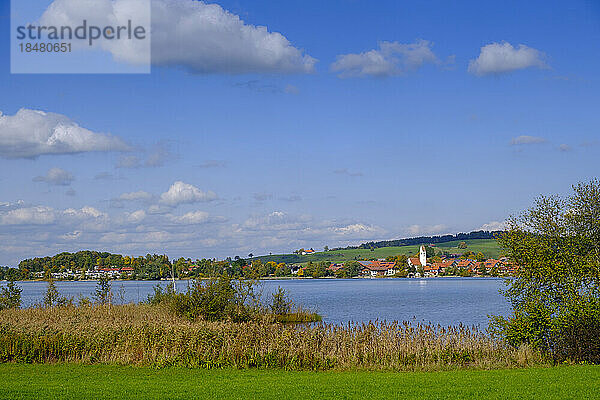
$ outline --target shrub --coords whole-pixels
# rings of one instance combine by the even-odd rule
[[[147,298],[150,305],[164,305],[177,315],[183,316],[192,321],[199,318],[210,321],[229,320],[238,322],[249,321],[257,311],[257,296],[254,292],[252,282],[232,281],[228,276],[222,276],[217,279],[201,281],[193,281],[184,293],[175,293],[171,285],[164,289],[159,285],[154,287],[154,293]]]
[[[105,274],[98,279],[96,288],[94,294],[93,292],[93,297],[94,301],[98,304],[112,304],[112,295],[110,279]]]
[[[14,281],[9,281],[5,287],[0,288],[0,310],[14,308],[19,308],[21,304],[21,295],[22,289],[15,284]]]
[[[271,312],[276,315],[281,315],[286,314],[290,312],[292,307],[292,302],[288,297],[284,289],[279,286],[277,292],[272,294],[272,302],[270,306]]]
[[[65,297],[61,296],[53,280],[51,278],[48,282],[47,289],[43,301],[43,307],[52,307],[61,306],[72,305],[74,299],[68,299]]]

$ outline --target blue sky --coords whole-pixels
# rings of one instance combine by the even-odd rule
[[[263,56],[243,51],[245,44],[231,43],[244,55],[211,54],[224,62],[211,64],[198,53],[194,64],[154,46],[152,74],[10,74],[10,2],[2,0],[0,11],[0,108],[6,123],[0,127],[0,264],[14,264],[22,258],[83,249],[99,249],[137,255],[152,252],[195,258],[285,252],[301,247],[334,246],[425,234],[451,233],[498,226],[506,217],[527,207],[541,193],[566,193],[572,183],[598,176],[600,149],[600,82],[600,6],[592,1],[548,2],[492,2],[302,1],[219,1],[220,6],[252,28],[262,26],[285,37],[292,49],[286,66],[262,63]],[[55,113],[95,135],[112,134],[110,145],[56,152],[38,149],[20,156],[13,146],[31,131],[14,128],[30,114],[14,119],[20,109]],[[207,38],[190,31],[184,39],[199,47]],[[391,42],[392,53],[386,54],[382,42]],[[220,35],[218,27],[208,33]]]

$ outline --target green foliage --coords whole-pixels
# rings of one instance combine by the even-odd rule
[[[43,305],[46,307],[53,307],[61,305],[64,301],[59,292],[53,280],[51,278],[47,283],[47,289],[43,299]]]
[[[21,297],[22,289],[15,284],[14,281],[9,281],[5,287],[0,288],[0,310],[8,309],[13,308],[19,308],[21,305]]]
[[[287,314],[291,311],[292,303],[284,289],[279,286],[277,291],[271,295],[272,297],[272,302],[270,306],[271,312],[276,315],[280,315]]]
[[[543,196],[537,199],[535,205],[518,217],[512,217],[509,221],[509,230],[499,237],[500,244],[506,249],[511,261],[520,266],[516,278],[507,281],[508,286],[504,293],[510,301],[515,314],[508,319],[496,318],[492,327],[495,333],[502,335],[510,343],[516,346],[527,343],[543,351],[558,362],[565,360],[600,362],[600,346],[598,340],[600,333],[600,181],[595,179],[587,183],[583,183],[573,186],[573,193],[565,199],[555,196]]]
[[[254,292],[254,282],[234,281],[226,276],[222,276],[217,279],[213,279],[202,281],[193,281],[188,287],[187,291],[183,293],[175,293],[173,288],[169,286],[165,289],[158,285],[154,287],[154,293],[147,298],[150,305],[164,305],[177,315],[183,316],[192,321],[198,318],[209,321],[229,320],[239,322],[251,320],[256,310],[257,296]]]
[[[361,270],[362,270],[362,265],[356,261],[347,261],[344,265],[344,269],[346,272],[346,277],[351,278],[349,277],[354,277],[359,275]]]
[[[109,304],[112,302],[112,296],[111,283],[109,278],[105,274],[98,279],[95,291],[92,297],[96,304],[102,304],[100,305]]]
[[[436,249],[433,247],[429,246],[425,246],[426,256],[427,258],[431,258],[434,257],[436,253]]]

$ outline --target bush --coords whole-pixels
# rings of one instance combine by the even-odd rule
[[[154,289],[154,293],[147,299],[150,305],[164,305],[177,315],[183,316],[193,321],[199,318],[209,321],[228,320],[236,322],[250,321],[257,310],[258,299],[253,289],[253,282],[233,281],[228,277],[224,276],[215,279],[200,281],[193,281],[188,287],[187,291],[183,293],[175,293],[171,285],[164,289],[158,284]]]
[[[96,303],[104,305],[105,304],[112,304],[112,293],[110,279],[105,275],[99,278],[95,291],[93,294],[93,298]]]
[[[71,298],[69,299],[65,297],[61,296],[53,280],[51,278],[48,282],[47,290],[44,296],[43,305],[45,307],[51,307],[73,305],[73,299]]]
[[[288,314],[291,310],[292,306],[292,302],[288,297],[284,289],[279,286],[277,292],[272,294],[272,302],[270,306],[271,312],[276,315],[281,315]]]
[[[5,287],[0,288],[0,310],[14,308],[19,308],[21,304],[21,295],[22,289],[15,284],[14,281],[9,281]]]
[[[568,359],[596,363],[600,363],[600,301],[596,298],[586,298],[569,304],[564,311],[555,318],[555,322],[553,328],[553,340],[555,343],[555,360],[562,360]]]

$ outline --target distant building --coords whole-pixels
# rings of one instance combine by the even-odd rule
[[[395,262],[376,261],[359,261],[357,262],[363,266],[363,268],[360,273],[364,276],[370,276],[374,277],[381,276],[391,276],[395,275],[397,271],[396,267]]]
[[[427,264],[427,256],[425,248],[422,244],[420,248],[419,260],[422,266],[426,266]]]

